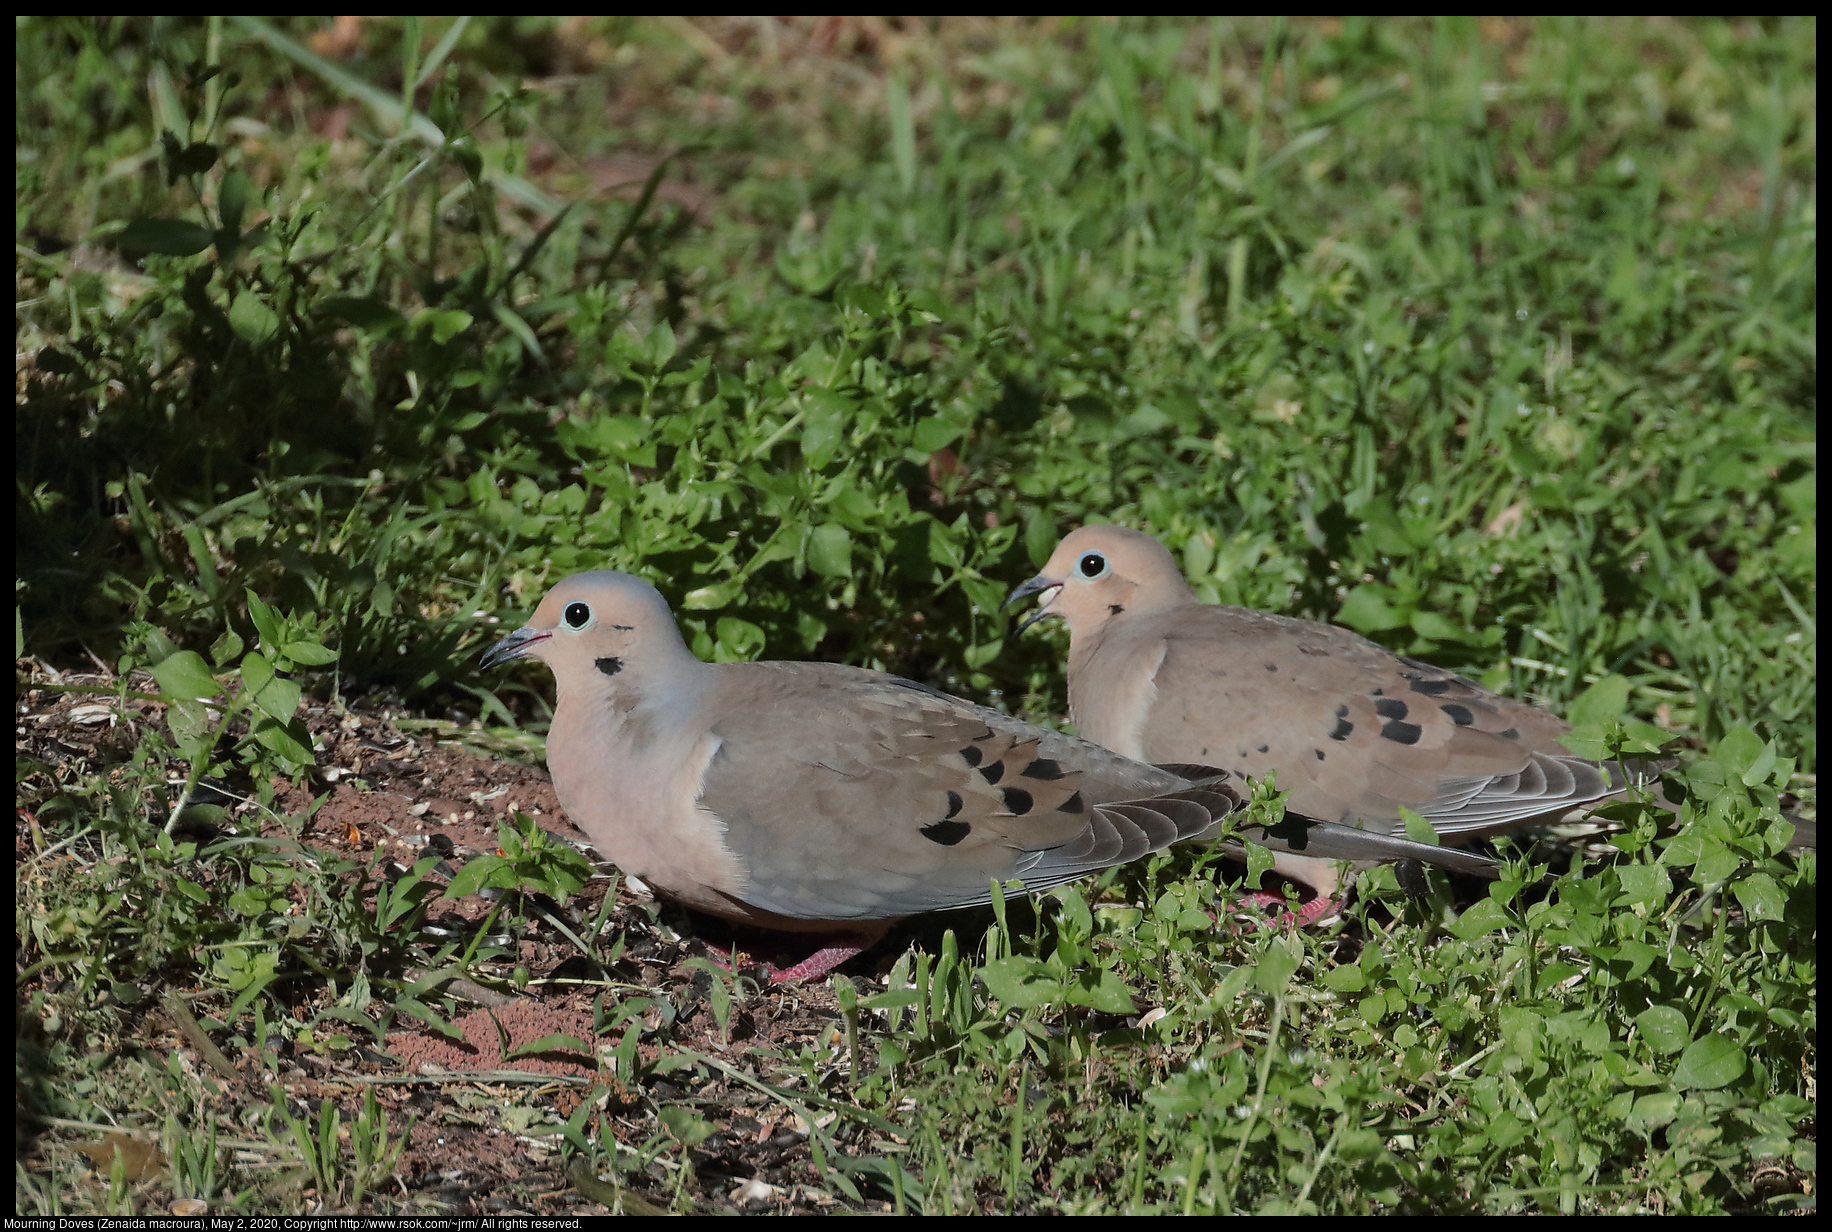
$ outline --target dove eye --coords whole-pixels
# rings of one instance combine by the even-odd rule
[[[1102,554],[1091,552],[1083,555],[1078,563],[1079,571],[1084,578],[1093,579],[1100,577],[1107,571],[1108,563]]]
[[[591,620],[592,614],[590,606],[585,602],[576,601],[566,605],[563,611],[562,618],[567,627],[576,631],[583,629]]]

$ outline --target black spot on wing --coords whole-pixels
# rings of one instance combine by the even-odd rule
[[[963,840],[971,831],[971,826],[967,823],[948,820],[944,820],[920,828],[925,837],[942,846],[954,846]]]
[[[1317,760],[1321,761],[1325,760],[1325,751],[1319,748],[1313,750],[1316,756]]]
[[[1081,793],[1076,791],[1068,800],[1058,807],[1057,811],[1065,814],[1078,815],[1085,811],[1085,802]]]
[[[1346,719],[1339,718],[1336,726],[1330,734],[1330,738],[1337,741],[1345,741],[1354,729],[1354,724]]]
[[[1411,691],[1428,696],[1438,696],[1448,691],[1451,687],[1453,682],[1445,679],[1425,679],[1408,673],[1404,676],[1409,680]]]
[[[1258,753],[1265,754],[1269,752],[1269,744],[1262,744],[1257,747]]]
[[[1033,806],[1034,800],[1030,793],[1018,788],[1004,788],[1002,792],[1003,801],[1007,811],[1014,815],[1021,816],[1029,812]]]
[[[960,754],[966,762],[969,767],[978,767],[984,755],[983,749],[970,745],[960,750]]]
[[[1467,707],[1452,703],[1440,703],[1440,709],[1458,726],[1469,726],[1473,724],[1473,714]]]
[[[949,808],[945,819],[951,820],[959,813],[963,805],[963,798],[957,793],[951,790],[947,794]]]
[[[619,673],[624,665],[622,659],[615,657],[603,657],[595,660],[594,664],[599,671],[607,676],[613,676]]]
[[[1045,781],[1059,780],[1063,775],[1060,763],[1052,759],[1044,758],[1036,758],[1020,772],[1022,777]]]
[[[1418,725],[1392,720],[1383,725],[1380,733],[1382,737],[1398,743],[1409,745],[1414,744],[1419,740],[1422,730]]]
[[[1519,740],[1520,734],[1516,728],[1509,728],[1499,733],[1500,738],[1511,740]]]
[[[1005,769],[1003,762],[996,761],[988,765],[979,767],[979,771],[989,784],[997,784],[1003,776]]]
[[[1279,670],[1276,664],[1272,663],[1267,663],[1263,665],[1268,672],[1276,672]]]
[[[1408,714],[1407,704],[1397,699],[1387,699],[1383,698],[1375,703],[1376,714],[1385,719],[1402,720],[1406,718]]]

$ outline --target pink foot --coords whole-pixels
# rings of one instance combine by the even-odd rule
[[[771,985],[788,982],[819,979],[868,948],[874,939],[854,938],[864,944],[842,944],[825,946],[800,962],[786,968],[769,967]]]
[[[878,936],[866,934],[833,934],[823,938],[828,942],[807,957],[787,967],[777,967],[773,963],[741,961],[750,957],[736,947],[724,952],[707,948],[706,955],[715,965],[728,972],[751,966],[759,966],[766,972],[770,985],[818,979],[871,946],[878,940]]]
[[[1247,894],[1240,901],[1241,910],[1235,914],[1239,922],[1235,927],[1239,930],[1249,927],[1263,927],[1270,928],[1288,925],[1298,929],[1307,928],[1340,911],[1340,900],[1320,894],[1290,911],[1283,893],[1260,891]]]

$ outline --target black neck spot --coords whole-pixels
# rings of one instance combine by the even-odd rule
[[[1123,613],[1124,609],[1122,605],[1114,604],[1110,606],[1110,615],[1116,616]]]
[[[595,660],[595,665],[597,669],[607,676],[614,676],[622,670],[624,665],[622,659],[615,657],[603,657]]]

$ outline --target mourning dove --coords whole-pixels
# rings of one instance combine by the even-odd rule
[[[1210,832],[1245,799],[1229,773],[1200,769],[1201,783],[884,673],[830,663],[703,663],[687,649],[664,598],[646,580],[605,570],[573,575],[548,592],[529,622],[486,652],[486,666],[530,656],[543,660],[556,676],[557,700],[546,753],[562,808],[606,857],[668,898],[718,917],[779,931],[852,933],[846,944],[823,951],[825,967],[835,966],[907,914],[988,903],[991,881],[1020,878],[1032,889],[1057,884]],[[1417,858],[1485,871],[1492,861],[1331,825],[1291,819],[1276,830],[1254,831],[1251,841],[1332,858]]]
[[[1470,836],[1551,820],[1616,794],[1625,786],[1621,767],[1580,758],[1557,742],[1570,725],[1535,707],[1497,695],[1460,676],[1394,653],[1344,628],[1198,601],[1163,545],[1147,534],[1113,525],[1080,528],[1062,539],[1040,574],[1016,588],[1008,602],[1039,593],[1044,598],[1019,629],[1047,616],[1061,616],[1070,628],[1068,679],[1071,714],[1082,736],[1129,757],[1152,762],[1194,762],[1261,779],[1274,772],[1292,813],[1401,834],[1400,806],[1414,810],[1444,836]],[[1332,865],[1300,856],[1280,855],[1277,871],[1314,888],[1325,903],[1338,889]]]

